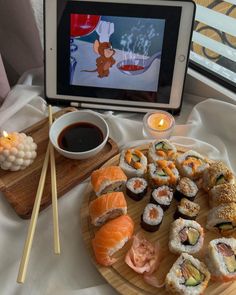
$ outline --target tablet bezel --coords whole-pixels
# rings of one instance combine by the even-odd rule
[[[179,36],[176,51],[175,62],[173,74],[172,85],[169,104],[159,103],[153,103],[141,101],[129,101],[103,98],[99,98],[57,94],[57,0],[45,0],[45,72],[45,93],[48,100],[53,103],[69,104],[82,107],[91,108],[109,109],[130,111],[145,112],[149,110],[158,108],[176,110],[180,108],[182,102],[182,98],[185,78],[187,69],[187,64],[189,53],[191,38],[193,22],[195,11],[195,4],[191,1],[169,1],[147,0],[143,1],[139,0],[121,0],[117,1],[109,0],[96,0],[95,2],[118,3],[127,3],[137,5],[155,5],[181,7],[182,11],[179,28]],[[75,0],[73,1],[89,2],[94,2],[90,0]],[[186,44],[186,38],[188,41]]]

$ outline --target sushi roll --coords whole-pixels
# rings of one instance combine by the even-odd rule
[[[111,166],[107,167],[101,168],[92,172],[91,177],[91,182],[93,189],[95,192],[97,196],[99,196],[108,192],[117,191],[122,191],[123,187],[124,187],[127,180],[127,176],[125,174],[119,166]]]
[[[236,203],[236,184],[225,183],[213,187],[209,192],[209,204],[211,208],[214,207],[215,207],[223,203],[232,203],[230,202]]]
[[[197,204],[185,198],[182,198],[180,202],[177,207],[176,211],[174,215],[174,219],[182,218],[191,220],[195,220],[200,211],[200,205]]]
[[[203,176],[203,181],[202,186],[205,191],[208,191],[215,186],[221,184],[227,183],[234,184],[235,182],[235,178],[233,174],[229,169],[223,162],[219,161],[212,163],[209,168],[204,171]]]
[[[210,273],[207,268],[205,264],[192,256],[186,253],[182,253],[173,265],[170,270],[166,277],[165,284],[167,291],[175,294],[188,295],[202,295],[207,286],[210,279]]]
[[[96,226],[100,226],[104,224],[107,220],[113,219],[121,215],[123,215],[127,214],[127,205],[123,192],[111,192],[113,193],[109,193],[102,195],[89,203],[89,216],[90,214],[92,224]]]
[[[167,140],[165,139],[161,139],[163,140],[159,140],[152,142],[149,148],[148,153],[148,158],[149,162],[153,162],[154,163],[158,160],[169,160],[174,161],[177,156],[177,150],[175,146]]]
[[[126,194],[131,198],[136,201],[138,201],[140,200],[144,197],[147,192],[148,185],[147,181],[143,178],[138,177],[134,177],[129,179],[126,184]]]
[[[151,195],[150,202],[161,206],[164,211],[168,209],[170,205],[173,198],[173,189],[169,187],[164,185],[164,186],[159,187],[153,190]]]
[[[92,245],[96,260],[100,265],[107,266],[111,265],[117,261],[117,259],[111,256],[125,245],[126,242],[132,237],[134,228],[134,223],[132,219],[127,215],[123,215],[109,221],[105,224],[95,233],[95,237],[92,241]]]
[[[172,186],[176,185],[179,178],[179,173],[175,166],[175,164],[171,161],[162,160],[158,160],[156,163],[152,163],[148,165],[148,176],[152,187],[156,187],[164,185]]]
[[[206,228],[211,231],[219,233],[224,236],[228,236],[235,232],[236,228],[236,204],[234,203],[229,203],[227,204],[222,204],[217,207],[212,208],[209,212],[208,216],[207,217],[207,221]]]
[[[203,245],[204,239],[204,233],[203,229],[200,224],[193,220],[187,220],[180,218],[179,218],[172,223],[169,237],[169,248],[171,252],[176,254],[180,254],[184,252],[191,254],[196,253],[200,251]]]
[[[236,253],[236,239],[232,238],[220,238],[211,241],[208,246],[208,250],[206,260],[209,269],[212,275],[212,279],[216,281],[220,281],[225,282],[236,280],[236,261],[235,257]]]
[[[145,174],[147,170],[147,159],[145,155],[139,150],[135,149],[129,149],[127,150],[123,150],[121,154],[120,159],[119,165],[128,177],[128,178],[137,177],[144,177]]]
[[[203,172],[209,167],[209,165],[207,161],[203,156],[196,152],[191,150],[190,150],[176,158],[176,166],[178,169],[181,175],[187,177],[191,179],[197,179],[201,177]]]
[[[184,178],[181,178],[176,188],[174,196],[175,196],[176,200],[180,201],[183,197],[184,197],[192,201],[194,200],[198,192],[198,188],[196,184],[190,179],[186,177],[182,177]]]
[[[162,208],[158,205],[157,205],[150,203],[148,204],[147,204],[141,217],[141,227],[145,230],[149,232],[154,232],[158,230],[162,222],[163,218],[163,212]]]

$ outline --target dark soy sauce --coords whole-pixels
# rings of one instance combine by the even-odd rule
[[[58,140],[58,144],[60,148],[71,152],[82,152],[90,150],[96,147],[102,143],[103,141],[103,134],[101,130],[96,126],[90,123],[84,122],[78,122],[80,123],[75,123],[68,126],[63,129],[59,135]]]

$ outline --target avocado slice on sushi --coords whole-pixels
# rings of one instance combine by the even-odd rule
[[[225,183],[225,178],[223,174],[221,174],[221,175],[217,177],[216,181],[216,185],[222,184]]]
[[[167,151],[172,149],[172,148],[168,143],[164,142],[163,145],[163,149]]]
[[[198,285],[204,280],[204,276],[189,260],[185,260],[181,266],[182,273],[185,279],[185,283],[183,283],[187,286],[194,286]]]
[[[220,231],[223,231],[230,230],[234,228],[231,222],[226,222],[228,223],[221,223],[216,226],[220,229],[222,230]]]
[[[157,169],[156,172],[159,176],[166,176],[167,175],[163,169]]]
[[[224,256],[224,261],[228,270],[230,273],[234,273],[236,270],[236,264],[235,255],[231,255],[233,256]]]
[[[156,144],[155,147],[156,150],[162,150],[165,143],[164,142],[160,142]]]
[[[190,245],[195,245],[197,242],[200,236],[199,232],[195,229],[193,228],[189,228],[187,235],[188,236],[188,240]]]
[[[140,159],[136,154],[132,154],[132,161],[135,162],[139,162],[140,160]]]

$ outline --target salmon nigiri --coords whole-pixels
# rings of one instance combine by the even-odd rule
[[[111,257],[116,251],[122,248],[125,244],[132,236],[134,228],[134,223],[132,219],[127,215],[123,215],[115,219],[111,220],[105,224],[97,231],[93,240],[92,239],[92,244],[95,256],[98,263],[102,265],[107,266],[111,265],[117,261],[117,259]]]
[[[92,224],[96,226],[99,226],[103,224],[108,220],[113,219],[121,215],[123,215],[127,213],[127,205],[123,192],[113,192],[105,194],[104,194],[98,198],[92,201],[89,205],[89,212],[91,219]]]

